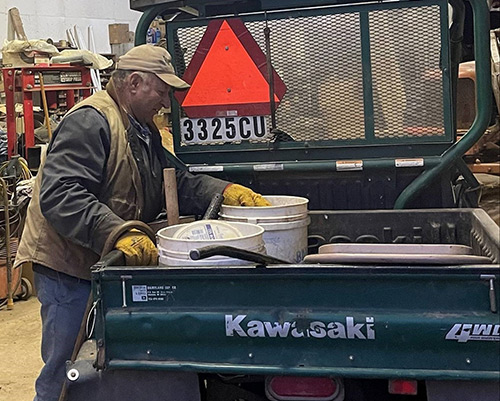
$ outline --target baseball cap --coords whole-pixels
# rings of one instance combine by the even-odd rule
[[[179,89],[185,89],[190,87],[190,85],[175,75],[175,71],[171,61],[171,56],[165,48],[148,44],[144,44],[133,48],[125,54],[119,58],[115,69],[124,70],[139,71],[153,73],[170,86]]]

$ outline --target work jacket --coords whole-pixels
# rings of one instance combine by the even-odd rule
[[[144,189],[140,171],[141,161],[132,150],[131,141],[134,137],[134,128],[126,114],[120,106],[112,82],[106,90],[98,92],[75,106],[68,114],[66,118],[79,109],[86,107],[92,107],[104,116],[109,126],[109,153],[105,162],[105,173],[97,197],[98,201],[107,207],[99,209],[99,216],[94,216],[90,227],[85,219],[76,227],[71,228],[73,232],[84,231],[89,232],[87,240],[68,238],[55,231],[59,223],[58,217],[51,216],[50,220],[45,217],[40,206],[40,194],[43,183],[44,170],[42,165],[35,181],[32,199],[28,208],[26,221],[17,253],[15,266],[30,261],[63,273],[86,280],[90,279],[90,267],[99,260],[105,241],[113,229],[127,220],[142,220],[143,214],[152,214],[144,212]],[[182,170],[176,170],[180,209],[184,213],[201,214],[215,193],[222,193],[228,182],[204,175],[196,176]],[[149,126],[162,168],[170,167],[161,147],[161,138],[155,127]],[[162,174],[158,174],[158,179],[162,180]]]

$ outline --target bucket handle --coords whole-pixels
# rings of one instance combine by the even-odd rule
[[[257,263],[260,265],[283,264],[289,264],[289,262],[270,256],[258,253],[229,246],[219,245],[213,245],[191,250],[189,254],[192,260],[198,260],[207,258],[213,256],[224,256]]]

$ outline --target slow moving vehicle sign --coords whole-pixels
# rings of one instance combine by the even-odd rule
[[[182,143],[187,144],[234,142],[245,140],[261,140],[268,134],[265,116],[270,115],[270,88],[266,57],[243,23],[240,19],[211,20],[183,77],[191,86],[187,91],[177,91],[174,95],[188,117],[181,120]],[[273,93],[275,106],[278,106],[286,91],[285,84],[273,69]]]

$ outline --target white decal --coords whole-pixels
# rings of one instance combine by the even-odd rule
[[[310,330],[310,335],[315,338],[322,338],[326,337],[326,324],[320,321],[313,321],[315,322],[311,322],[310,326],[311,332]]]
[[[346,318],[347,326],[347,337],[351,339],[355,338],[366,339],[365,335],[361,332],[361,328],[365,325],[363,324],[354,324],[354,318],[352,317],[348,317]]]
[[[132,295],[133,302],[147,302],[147,286],[143,285],[132,285]]]
[[[132,302],[139,302],[164,301],[175,300],[174,295],[177,289],[176,285],[157,285],[153,286],[139,285],[132,285]]]
[[[270,163],[268,164],[254,165],[253,168],[254,171],[280,171],[284,169],[284,165],[280,163]]]
[[[235,332],[242,337],[246,337],[247,335],[240,325],[240,324],[246,317],[246,315],[238,315],[235,319],[230,315],[226,315],[225,317],[226,329],[226,336],[234,336],[234,332]]]
[[[328,329],[329,329],[327,333],[330,338],[335,339],[339,338],[344,339],[346,338],[346,334],[345,327],[344,325],[338,322],[333,322],[328,324]]]
[[[446,340],[456,340],[461,343],[464,343],[468,341],[500,341],[500,324],[492,325],[494,324],[465,324],[457,323],[449,330],[445,337]]]
[[[245,322],[247,315],[225,315],[225,326],[226,336],[232,337],[236,336],[243,337],[257,337],[284,338],[288,337],[299,338],[315,338],[348,339],[375,340],[374,317],[366,317],[364,322],[360,323],[355,321],[354,317],[345,317],[345,322],[331,322],[327,323],[320,321],[312,321],[306,326],[300,325],[295,321],[273,322],[269,321],[253,320]]]
[[[401,168],[406,167],[420,167],[424,166],[424,159],[422,158],[417,158],[413,159],[396,159],[395,162],[395,167]]]
[[[363,170],[363,161],[361,160],[346,160],[342,161],[336,161],[336,170],[339,171],[359,171]]]
[[[220,172],[224,171],[224,167],[222,166],[191,166],[188,168],[190,172]]]

